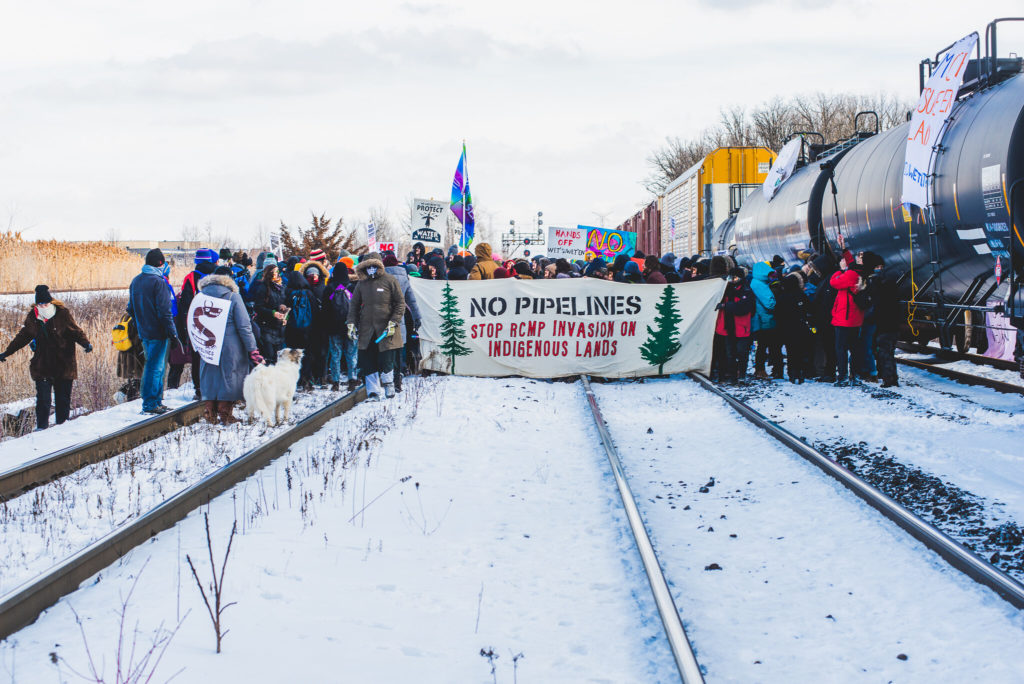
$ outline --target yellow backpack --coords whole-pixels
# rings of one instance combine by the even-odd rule
[[[113,346],[119,351],[129,351],[132,347],[131,336],[129,330],[129,326],[132,322],[132,317],[126,313],[113,328],[111,334]]]

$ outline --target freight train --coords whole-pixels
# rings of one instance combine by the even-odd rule
[[[938,336],[946,347],[955,342],[962,350],[983,336],[984,312],[1004,304],[1015,319],[1024,318],[1024,293],[1020,287],[1024,274],[1024,212],[1015,206],[1024,201],[1024,63],[1020,56],[998,57],[996,32],[1000,23],[1024,19],[1008,18],[990,22],[974,58],[969,62],[943,137],[934,151],[933,171],[928,180],[933,204],[926,210],[905,210],[901,204],[903,169],[910,121],[880,133],[874,118],[874,130],[859,132],[847,140],[828,145],[806,141],[797,168],[769,202],[760,192],[749,193],[737,212],[717,226],[702,253],[711,254],[734,244],[739,260],[747,265],[779,255],[792,264],[800,263],[796,253],[804,250],[838,256],[840,233],[852,251],[873,250],[901,275],[902,290],[929,336]],[[921,88],[947,47],[920,63]]]

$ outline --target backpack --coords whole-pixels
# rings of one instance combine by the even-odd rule
[[[132,316],[126,313],[112,329],[111,337],[113,346],[119,351],[129,351],[132,347],[131,336],[129,331],[129,327],[133,322]]]
[[[309,294],[300,289],[292,294],[291,322],[292,320],[295,328],[302,330],[310,328],[313,322],[313,314],[309,299]]]
[[[866,287],[853,294],[853,301],[862,312],[867,312],[870,307],[871,302],[872,301]]]
[[[240,292],[243,293],[247,291],[249,282],[248,271],[244,268],[238,265],[232,266],[233,274],[233,280],[239,288]]]

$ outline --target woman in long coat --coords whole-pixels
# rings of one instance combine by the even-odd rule
[[[218,365],[209,364],[205,360],[200,360],[200,384],[204,405],[204,416],[210,423],[219,422],[226,424],[237,422],[232,413],[235,403],[243,398],[243,383],[250,370],[250,361],[257,364],[262,363],[245,305],[237,285],[229,274],[216,273],[200,279],[199,291],[211,297],[231,301]]]
[[[78,326],[63,302],[53,299],[47,285],[38,285],[35,290],[35,305],[28,314],[21,329],[0,356],[0,362],[31,342],[35,341],[34,352],[30,364],[30,374],[35,383],[37,391],[36,410],[37,430],[48,428],[52,393],[55,398],[55,415],[57,424],[65,423],[70,414],[72,384],[77,377],[76,344],[82,346],[87,353],[92,351],[92,346],[83,330]]]
[[[348,332],[350,340],[357,341],[359,349],[359,368],[365,377],[368,396],[379,398],[378,381],[384,385],[385,395],[390,398],[395,394],[394,371],[397,354],[404,342],[400,329],[406,306],[401,286],[393,275],[386,273],[378,253],[371,253],[362,258],[356,268],[356,272],[360,278],[354,289],[348,316]]]

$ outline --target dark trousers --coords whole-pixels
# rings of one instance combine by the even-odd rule
[[[721,380],[727,382],[739,380],[745,377],[749,358],[751,339],[747,337],[724,336],[716,334],[714,340],[714,352],[718,361],[717,371]]]
[[[874,351],[879,377],[892,381],[898,379],[895,358],[895,347],[898,340],[898,332],[876,332],[874,343]]]
[[[860,340],[861,327],[851,327],[835,326],[835,346],[837,365],[837,380],[845,380],[848,375],[848,369],[854,376],[863,372],[862,347]]]
[[[802,380],[807,378],[813,370],[810,357],[813,339],[809,331],[792,331],[787,334],[785,345],[788,370],[790,380]]]
[[[360,349],[358,353],[358,363],[360,375],[364,377],[376,373],[387,373],[394,370],[397,356],[397,350],[379,351],[379,345],[371,342],[367,349]]]
[[[49,424],[49,415],[51,407],[51,393],[52,391],[55,407],[55,422],[59,425],[66,421],[70,415],[72,380],[56,379],[57,380],[44,379],[35,381],[37,391],[36,406],[37,429],[46,429]]]
[[[820,378],[834,380],[836,371],[836,349],[834,328],[830,323],[818,328],[813,339],[813,350],[812,355],[815,374]]]
[[[167,387],[175,389],[180,386],[184,368],[184,364],[170,364],[168,374]],[[193,386],[197,394],[200,386],[199,373],[200,358],[198,352],[192,351],[191,355],[190,370]]]
[[[770,361],[772,368],[772,375],[781,379],[783,372],[783,362],[781,345],[778,330],[774,328],[772,329],[760,330],[754,333],[757,344],[755,356],[755,367],[760,370],[764,369],[766,360]]]

